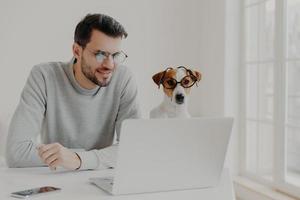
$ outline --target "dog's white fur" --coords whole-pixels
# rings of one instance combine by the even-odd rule
[[[188,96],[186,93],[184,88],[179,84],[178,83],[173,92],[173,96],[171,98],[165,94],[164,93],[164,98],[162,103],[158,106],[151,110],[150,114],[150,118],[189,118],[191,117],[188,111],[187,103],[188,101]],[[176,80],[179,81],[185,76],[186,76],[186,70],[181,68],[180,69],[176,69]],[[178,94],[182,94],[184,97],[184,102],[181,104],[177,104],[175,100],[175,96]]]

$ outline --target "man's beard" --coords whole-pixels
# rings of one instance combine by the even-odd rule
[[[104,79],[103,81],[98,80],[94,73],[92,72],[91,67],[92,66],[87,65],[83,57],[82,58],[82,62],[81,66],[82,72],[87,79],[88,79],[95,84],[101,87],[105,87],[109,85],[111,78],[110,76],[108,79]]]

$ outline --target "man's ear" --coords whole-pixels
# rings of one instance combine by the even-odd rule
[[[77,60],[81,58],[82,52],[82,48],[79,44],[75,43],[74,42],[72,47],[73,53],[73,55],[76,59]]]
[[[160,72],[152,76],[153,81],[159,86],[160,86],[160,82],[163,76],[164,72],[163,70],[162,72]]]
[[[191,71],[193,72],[193,75],[197,78],[197,82],[199,82],[201,80],[202,76],[202,75],[199,71],[195,70]]]

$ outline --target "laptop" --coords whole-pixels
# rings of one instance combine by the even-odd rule
[[[178,119],[128,119],[123,121],[121,131],[117,162],[113,177],[102,177],[90,178],[90,182],[113,195],[130,194],[179,190],[214,187],[218,184],[223,168],[226,153],[232,128],[233,119],[228,117],[220,117],[218,118],[200,118]]]

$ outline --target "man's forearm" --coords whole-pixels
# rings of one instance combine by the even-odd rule
[[[10,141],[6,144],[10,146],[6,148],[6,160],[8,167],[33,167],[46,166],[39,157],[36,148],[36,144],[35,144],[31,141],[26,140],[28,141],[20,141],[16,142]]]
[[[79,149],[73,149],[79,156],[81,160],[81,165],[80,170],[99,169],[105,169],[113,167],[115,167],[117,158],[118,146],[119,145],[115,144],[114,145],[98,150],[83,151]]]

